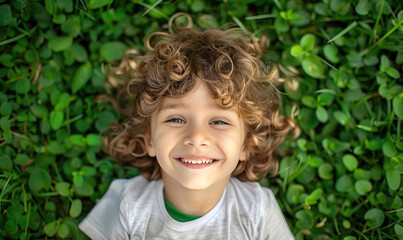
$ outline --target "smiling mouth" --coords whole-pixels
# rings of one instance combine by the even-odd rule
[[[214,160],[213,159],[209,159],[195,160],[183,158],[180,158],[180,161],[184,163],[199,164],[208,164],[213,163]]]
[[[210,166],[219,160],[207,158],[203,159],[185,158],[174,158],[184,166],[190,168],[194,168],[199,169],[197,168],[202,168]]]

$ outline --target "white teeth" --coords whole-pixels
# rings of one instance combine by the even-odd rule
[[[208,164],[213,162],[213,160],[209,159],[197,160],[185,159],[181,159],[181,161],[185,163],[200,164],[206,164],[206,163]]]

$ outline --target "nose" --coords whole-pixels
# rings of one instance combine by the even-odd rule
[[[211,137],[210,137],[208,129],[200,124],[191,124],[187,127],[186,132],[186,134],[184,139],[184,143],[186,146],[201,147],[206,147],[211,145]]]

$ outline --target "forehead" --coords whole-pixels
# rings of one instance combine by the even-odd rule
[[[163,97],[161,102],[157,110],[157,112],[170,109],[178,109],[182,108],[197,109],[206,109],[222,111],[233,111],[239,114],[239,110],[237,105],[230,107],[224,107],[217,103],[221,100],[214,100],[211,95],[209,91],[207,86],[203,83],[198,82],[191,91],[180,97],[171,97],[167,96]]]

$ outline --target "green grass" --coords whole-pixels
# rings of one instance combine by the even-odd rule
[[[293,84],[281,86],[283,114],[290,114],[298,104],[297,120],[303,132],[297,140],[285,142],[280,149],[289,154],[280,158],[279,176],[262,180],[261,184],[270,187],[275,193],[296,239],[402,239],[403,233],[402,189],[403,151],[402,121],[403,117],[403,84],[402,80],[403,46],[403,17],[402,2],[389,0],[269,1],[204,1],[198,0],[176,1],[127,1],[57,0],[36,1],[22,0],[0,2],[0,239],[81,239],[86,237],[76,227],[104,193],[113,179],[134,177],[139,174],[136,168],[120,166],[100,150],[98,135],[105,127],[121,117],[110,104],[94,102],[97,95],[108,93],[104,71],[110,62],[117,62],[128,47],[144,51],[144,38],[153,31],[165,30],[170,16],[177,12],[188,12],[196,25],[205,28],[230,25],[254,32],[259,37],[266,35],[270,40],[270,47],[263,57],[265,61],[280,65],[293,73],[281,72]]]

